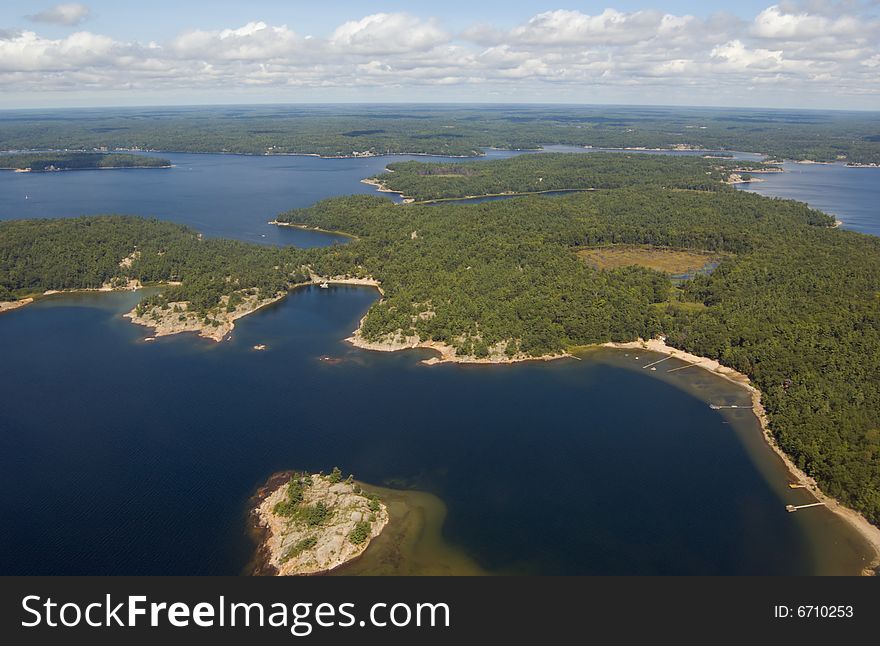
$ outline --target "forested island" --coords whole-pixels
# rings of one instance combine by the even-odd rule
[[[762,153],[772,158],[860,164],[880,164],[880,116],[876,113],[751,109],[520,105],[485,105],[478,108],[450,105],[415,105],[381,106],[318,105],[312,106],[234,106],[187,108],[133,108],[32,111],[6,110],[0,120],[0,150],[68,149],[73,150],[137,150],[257,154],[310,154],[331,157],[346,157],[404,153],[475,157],[485,148],[536,149],[548,144],[617,148],[732,150]]]
[[[643,186],[700,190],[721,190],[733,180],[748,181],[751,173],[781,171],[778,166],[759,163],[715,160],[710,164],[698,157],[595,152],[587,155],[574,153],[552,153],[520,156],[477,164],[463,163],[457,164],[408,161],[388,164],[386,172],[365,180],[387,191],[399,193],[408,200],[431,201],[491,195],[525,194],[571,190],[588,190]]]
[[[110,169],[127,168],[171,168],[171,160],[153,156],[117,153],[81,152],[59,152],[57,153],[6,153],[0,154],[0,170],[9,170],[33,172],[45,172],[75,170]]]
[[[187,227],[151,220],[113,216],[0,223],[0,300],[13,302],[55,289],[96,288],[113,281],[180,282],[141,302],[140,316],[195,316],[206,329],[238,298],[272,299],[319,276],[379,281],[384,296],[371,307],[355,336],[355,342],[380,348],[433,347],[451,360],[496,362],[564,355],[584,345],[665,337],[668,345],[715,360],[748,376],[761,392],[773,436],[785,452],[828,493],[880,523],[880,366],[871,359],[880,353],[880,239],[834,228],[834,218],[794,201],[766,198],[713,185],[710,190],[639,185],[546,197],[533,196],[479,204],[395,205],[388,199],[367,195],[336,198],[277,216],[279,221],[357,235],[349,244],[305,250],[281,249],[221,240],[204,240]],[[683,280],[672,275],[680,263],[698,263],[709,268]],[[709,174],[719,160],[702,160]]]
[[[367,492],[350,476],[344,479],[341,471],[335,467],[329,474],[285,472],[272,476],[258,494],[254,514],[257,526],[263,530],[255,570],[257,574],[296,575],[327,573],[360,557],[374,538],[380,534],[389,521],[388,509],[378,496]]]

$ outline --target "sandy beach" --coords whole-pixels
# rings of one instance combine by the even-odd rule
[[[663,339],[641,340],[622,343],[609,342],[601,345],[608,348],[646,350],[680,359],[719,376],[746,389],[751,397],[752,409],[760,424],[763,437],[768,445],[784,463],[794,481],[810,491],[818,502],[824,503],[826,507],[853,527],[871,546],[874,552],[870,566],[865,570],[863,574],[873,574],[873,569],[880,566],[880,529],[869,522],[864,516],[824,493],[814,479],[801,470],[777,444],[769,428],[769,421],[765,410],[761,402],[761,394],[746,375],[706,357],[702,357],[668,346]]]
[[[403,192],[390,189],[382,182],[376,179],[370,178],[361,179],[361,183],[376,187],[378,192],[398,194],[401,197],[404,203],[410,203],[414,202],[414,198],[405,195]],[[392,172],[391,170],[386,172]]]

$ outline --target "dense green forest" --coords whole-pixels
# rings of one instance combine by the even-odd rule
[[[67,152],[56,153],[16,153],[0,154],[0,170],[26,169],[34,171],[79,170],[110,168],[153,168],[170,167],[170,160],[153,156],[113,153]]]
[[[470,156],[479,155],[481,148],[534,149],[546,144],[564,144],[581,146],[669,148],[679,146],[764,153],[777,158],[880,163],[880,114],[859,112],[659,107],[486,105],[331,105],[295,106],[234,106],[189,108],[89,109],[36,111],[14,110],[0,112],[0,150],[68,149],[73,150],[122,149],[259,154],[309,153],[336,157],[357,154],[413,153]]]
[[[765,171],[767,166],[759,163],[704,159],[699,157],[595,152],[590,154],[554,153],[527,155],[475,164],[469,163],[429,163],[412,161],[391,163],[387,166],[388,172],[372,177],[386,188],[419,201],[434,200],[472,196],[582,189],[600,189],[643,186],[705,190],[721,190],[728,187],[724,183],[735,169]]]
[[[242,289],[258,290],[261,295],[271,296],[304,279],[302,252],[293,248],[281,249],[253,245],[237,241],[217,239],[204,240],[194,231],[182,225],[150,219],[119,216],[90,216],[81,218],[0,221],[0,302],[40,294],[47,290],[78,289],[95,289],[107,284],[119,284],[135,278],[145,284],[174,281],[182,284],[163,289],[162,294],[151,297],[151,302],[190,301],[196,312],[203,313],[219,304],[221,297]]]

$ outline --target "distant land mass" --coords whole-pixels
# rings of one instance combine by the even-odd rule
[[[663,107],[655,106],[631,107],[556,105],[400,105],[230,106],[183,108],[131,108],[58,110],[12,110],[0,112],[0,150],[137,150],[258,154],[311,154],[332,157],[349,157],[404,153],[474,157],[485,148],[534,149],[551,144],[614,148],[733,150],[762,153],[772,158],[860,164],[880,164],[880,114],[868,112]]]

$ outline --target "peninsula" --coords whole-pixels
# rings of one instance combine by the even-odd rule
[[[13,170],[17,172],[48,172],[74,170],[116,169],[127,168],[171,168],[171,160],[153,156],[117,153],[77,152],[69,152],[47,153],[38,153],[0,153],[0,170]]]
[[[345,480],[337,467],[329,475],[286,472],[274,475],[258,493],[254,513],[256,525],[262,529],[263,538],[259,548],[255,574],[302,575],[327,573],[359,558],[390,521],[387,506],[376,496],[366,492],[350,475]]]
[[[432,202],[490,196],[526,195],[566,191],[579,191],[645,186],[697,190],[723,190],[726,184],[744,181],[745,173],[766,172],[770,169],[766,164],[714,159],[710,162],[701,157],[656,155],[616,152],[591,152],[587,153],[548,153],[524,155],[481,163],[438,163],[411,161],[390,163],[386,168],[386,172],[363,181],[378,188],[380,192],[398,193],[409,202]]]

